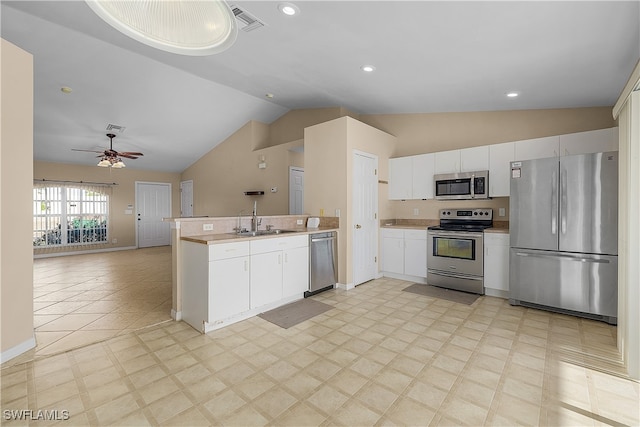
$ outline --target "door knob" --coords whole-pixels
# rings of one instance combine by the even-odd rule
[[[356,229],[360,229],[363,227],[359,224],[356,224],[355,227]]]

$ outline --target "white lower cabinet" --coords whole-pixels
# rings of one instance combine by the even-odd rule
[[[250,308],[256,308],[273,303],[286,297],[291,297],[297,295],[301,297],[308,288],[308,235],[250,241],[251,267]]]
[[[182,319],[199,331],[206,332],[255,315],[266,309],[270,309],[302,298],[308,289],[309,278],[308,235],[302,235],[209,245],[181,240],[182,280]]]
[[[484,233],[484,278],[485,294],[490,295],[508,298],[509,288],[509,234],[505,233]]]
[[[395,229],[381,228],[382,240],[382,271],[387,275],[399,275],[418,277],[426,279],[427,263],[427,232],[423,229]]]

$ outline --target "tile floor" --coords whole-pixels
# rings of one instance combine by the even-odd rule
[[[171,319],[171,246],[144,249],[38,259],[34,260],[34,322],[37,348],[29,354],[34,357],[53,354],[92,343]]]
[[[470,306],[401,291],[410,283],[392,279],[378,279],[348,291],[333,290],[312,297],[335,308],[287,330],[255,317],[202,336],[183,322],[168,322],[120,335],[92,345],[28,362],[2,365],[2,410],[67,410],[71,419],[57,422],[62,425],[188,425],[395,426],[414,425],[580,425],[639,425],[639,384],[625,378],[615,346],[615,328],[603,323],[509,305],[505,300],[483,296]],[[3,425],[28,425],[26,421],[4,420]],[[41,420],[30,425],[48,425]]]

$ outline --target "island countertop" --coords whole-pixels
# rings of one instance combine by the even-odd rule
[[[246,241],[260,239],[276,238],[301,235],[307,235],[325,232],[338,231],[338,228],[328,227],[308,228],[295,228],[287,229],[291,232],[283,233],[266,234],[254,236],[240,235],[233,232],[227,233],[209,234],[205,234],[185,237],[181,237],[181,240],[208,245],[214,244],[235,242],[238,241]]]

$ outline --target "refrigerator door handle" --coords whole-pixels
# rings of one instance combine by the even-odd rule
[[[558,209],[558,190],[557,177],[557,173],[555,170],[552,175],[552,180],[551,203],[551,234],[555,235],[557,232],[557,223],[558,217],[557,219]]]
[[[516,256],[539,258],[543,258],[552,259],[563,258],[567,260],[588,263],[592,263],[607,264],[611,262],[607,259],[601,259],[578,256],[558,254],[552,255],[532,253],[520,252],[516,252]]]
[[[567,169],[561,171],[561,184],[560,191],[561,193],[560,198],[561,202],[560,207],[560,219],[561,223],[560,227],[562,234],[566,234],[567,228]]]

